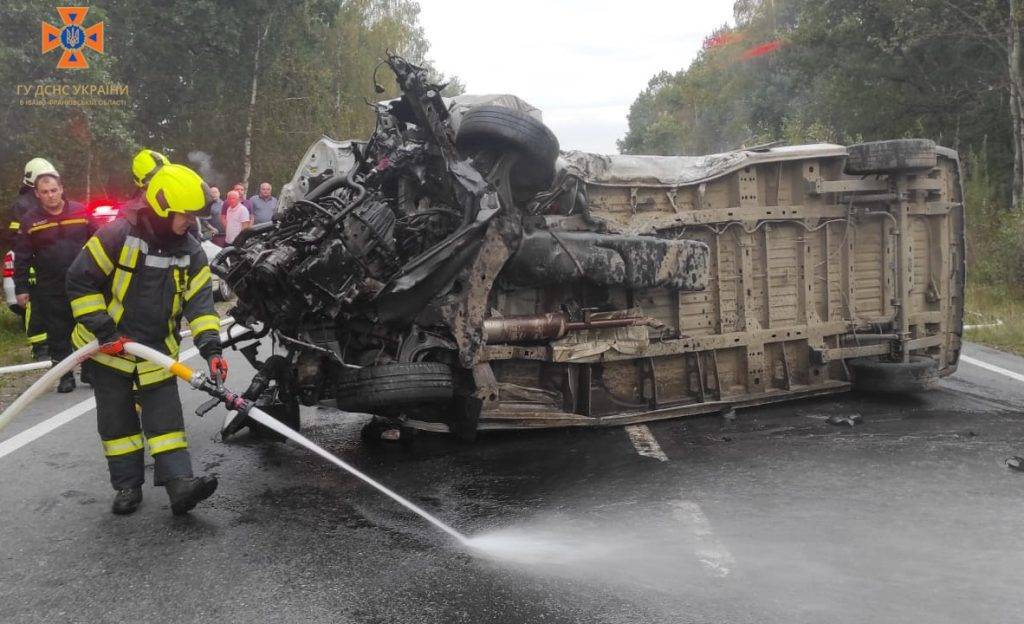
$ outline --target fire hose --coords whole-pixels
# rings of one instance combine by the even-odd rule
[[[134,342],[124,344],[124,350],[129,354],[161,366],[196,389],[208,394],[226,407],[234,416],[229,415],[222,428],[227,429],[236,419],[247,417],[285,437],[290,439],[353,475],[426,520],[463,544],[469,543],[464,536],[420,507],[383,485],[255,406],[253,402],[230,390],[200,370],[196,370],[156,350]],[[0,416],[0,430],[67,372],[99,352],[99,344],[94,340],[76,351],[72,355],[55,365],[12,403]]]

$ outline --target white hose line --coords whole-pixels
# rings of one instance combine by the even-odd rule
[[[967,331],[972,330],[983,329],[1002,326],[1005,323],[1000,319],[996,319],[995,322],[989,323],[970,325],[964,325],[963,330]]]
[[[0,415],[0,432],[7,426],[9,422],[64,375],[99,351],[97,340],[93,340],[54,366],[20,395]],[[172,365],[178,362],[166,355],[138,343],[130,342],[125,345],[125,351],[153,362],[173,372]],[[251,330],[244,326],[238,325],[232,327],[220,336],[222,342]],[[183,377],[187,381],[191,380],[187,377]]]
[[[129,342],[124,345],[124,351],[134,356],[142,358],[160,366],[175,374],[176,370],[172,367],[176,364],[183,366],[180,362],[169,356],[147,346],[134,342]]]
[[[330,453],[306,437],[275,419],[256,407],[251,407],[248,413],[249,417],[270,429],[294,441],[360,479],[433,524],[438,528],[455,538],[462,544],[467,539],[451,527],[434,517],[430,513],[399,495],[359,470]],[[193,385],[197,385],[196,377],[191,369],[162,353],[138,343],[127,343],[124,348],[128,353],[147,360],[168,370],[180,378],[189,380]]]
[[[0,375],[25,372],[50,368],[53,364],[52,361],[47,360],[45,361],[41,361],[3,367],[0,367]]]
[[[18,373],[49,368],[54,364],[50,361],[36,362],[3,367],[0,367],[0,375]],[[228,316],[220,321],[221,328],[234,321],[233,317]],[[180,338],[190,337],[192,333],[190,329],[180,332]],[[1,430],[3,425],[0,425]]]
[[[469,545],[466,537],[422,508],[398,494],[351,465],[330,453],[309,439],[255,407],[249,407],[248,416],[268,428],[290,439],[353,475],[429,522],[464,545]],[[95,339],[55,366],[38,380],[0,415],[0,429],[37,397],[62,375],[100,350]],[[197,388],[207,381],[203,373],[194,371],[186,365],[154,349],[134,342],[124,344],[125,352],[158,365]]]
[[[248,416],[268,428],[296,442],[302,446],[350,473],[429,522],[464,545],[468,542],[463,535],[422,508],[393,491],[356,468],[327,451],[311,440],[255,407],[249,407]],[[135,343],[127,343],[124,349],[129,353],[163,367],[185,381],[198,388],[204,379],[203,373],[194,373],[190,368],[166,355],[148,347]]]
[[[76,366],[88,359],[100,349],[97,340],[93,340],[54,366],[19,396],[0,415],[0,430],[6,427],[11,420],[39,396],[48,390],[51,385],[57,381],[65,374],[72,371]]]

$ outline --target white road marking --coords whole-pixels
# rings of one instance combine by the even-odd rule
[[[963,362],[1003,375],[1020,382],[1024,382],[1024,375],[1008,370],[992,364],[963,355],[961,355],[959,361]]]
[[[728,576],[735,565],[735,558],[714,534],[709,521],[699,504],[694,501],[684,499],[670,503],[674,508],[673,514],[675,518],[682,522],[696,538],[695,553],[699,561],[717,577],[723,577]]]
[[[630,425],[625,427],[631,441],[639,455],[656,459],[660,461],[668,461],[668,458],[663,451],[653,434],[647,426],[642,424],[638,425]]]
[[[0,459],[69,422],[95,409],[95,397],[82,401],[66,409],[52,417],[0,443]],[[199,353],[198,349],[194,347],[180,353],[179,361],[187,361]]]
[[[95,408],[95,398],[90,398],[79,403],[40,423],[0,443],[0,459],[5,456],[82,415],[89,412]]]

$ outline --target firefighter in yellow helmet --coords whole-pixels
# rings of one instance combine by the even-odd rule
[[[173,514],[183,514],[214,492],[218,483],[214,477],[194,477],[175,378],[162,368],[124,353],[124,343],[135,341],[177,358],[179,350],[181,317],[188,320],[196,347],[209,363],[212,374],[226,380],[228,366],[221,356],[218,318],[214,310],[208,261],[199,243],[189,232],[196,216],[207,204],[208,187],[190,168],[164,162],[146,180],[146,186],[133,203],[121,209],[123,216],[101,228],[87,243],[68,272],[67,289],[76,323],[72,339],[77,348],[96,338],[103,347],[87,364],[92,375],[97,407],[98,427],[115,494],[112,511],[117,514],[133,513],[142,500],[144,446],[148,446],[155,463],[154,484],[167,488]],[[141,414],[136,411],[133,387],[137,387]]]
[[[153,176],[165,165],[170,164],[169,159],[161,153],[148,149],[142,149],[133,157],[132,164],[132,176],[135,183],[138,187],[143,188],[148,184]]]

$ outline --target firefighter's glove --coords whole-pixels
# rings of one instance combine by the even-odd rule
[[[221,382],[226,381],[228,374],[228,362],[220,355],[213,355],[208,360],[211,376],[211,378],[215,379],[219,378]]]
[[[105,343],[100,346],[99,349],[102,353],[113,356],[118,356],[125,355],[124,346],[133,341],[125,336],[120,336],[113,340]]]

